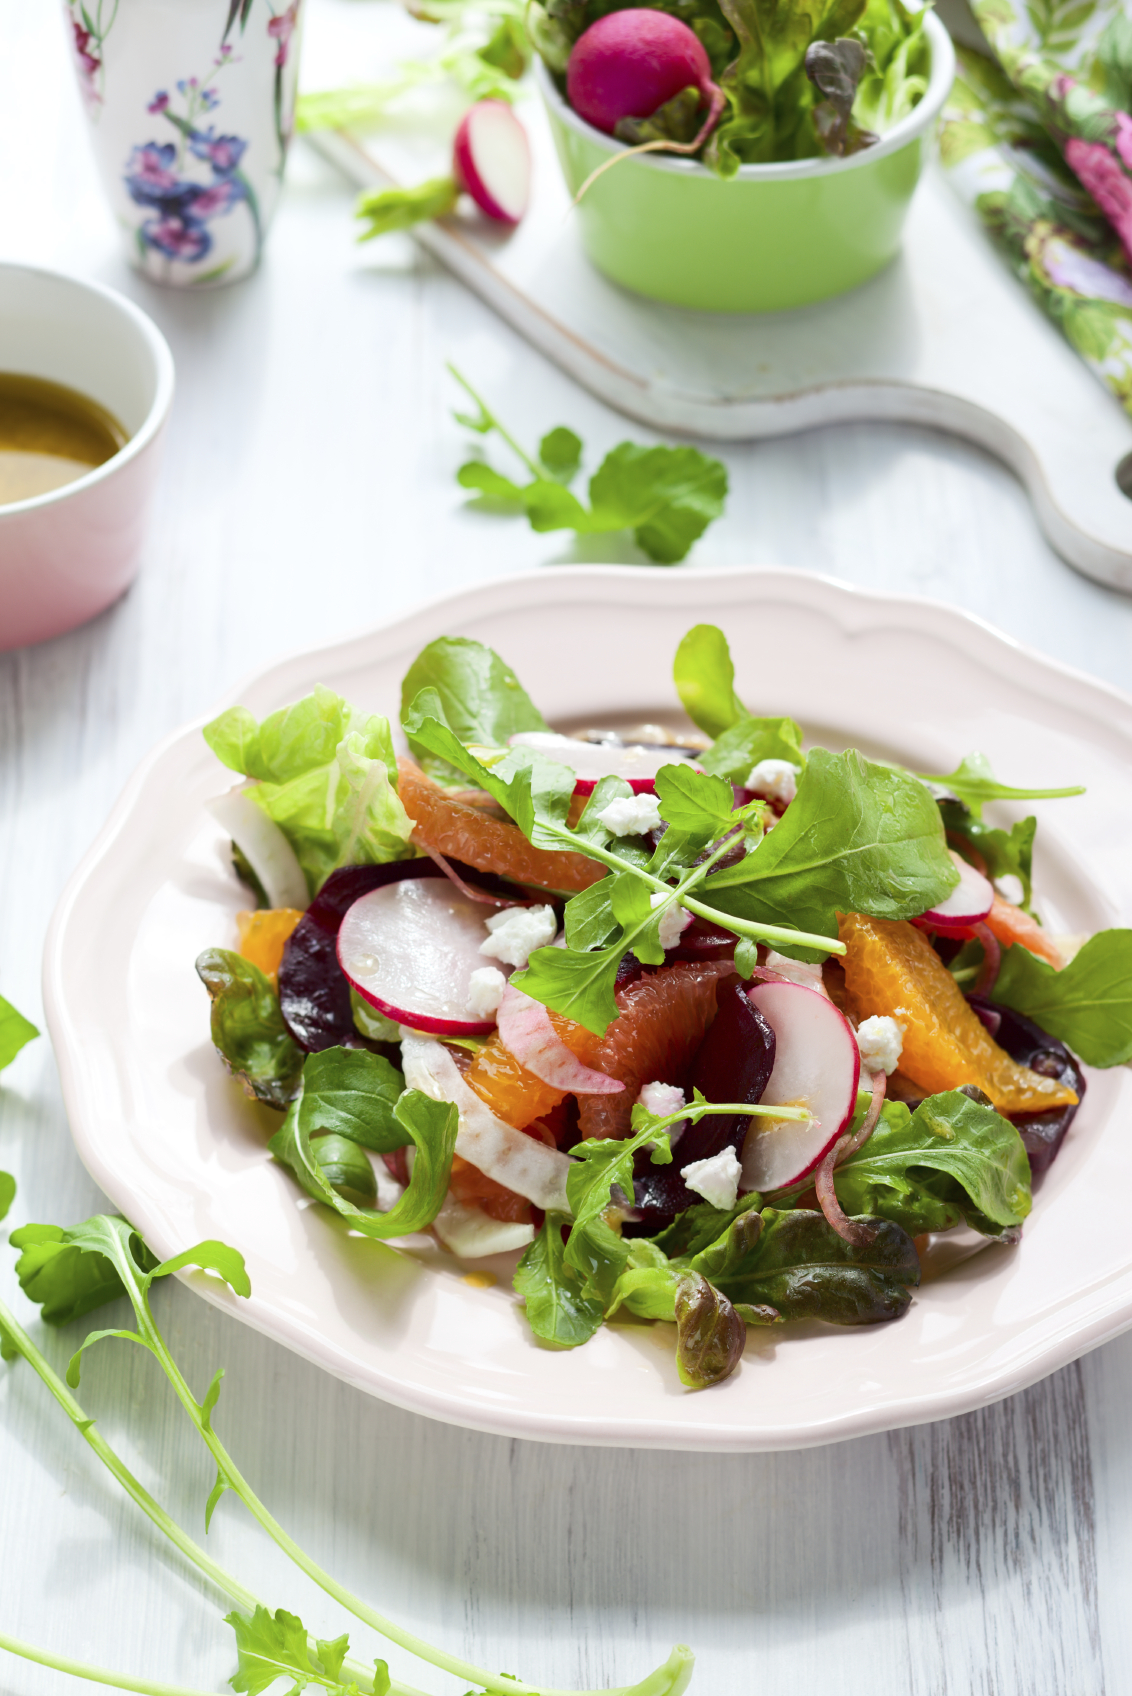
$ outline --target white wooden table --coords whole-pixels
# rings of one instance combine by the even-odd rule
[[[156,1304],[198,1394],[217,1364],[228,1366],[219,1429],[281,1519],[331,1569],[405,1623],[488,1665],[561,1685],[629,1681],[682,1638],[700,1651],[696,1691],[726,1696],[773,1688],[845,1696],[1121,1696],[1132,1688],[1132,1434],[1132,1335],[1011,1401],[960,1420],[794,1456],[719,1458],[530,1446],[428,1424],[367,1399],[228,1320],[181,1288],[162,1288]],[[174,346],[179,389],[159,510],[139,584],[118,607],[76,635],[0,660],[0,989],[35,1018],[43,934],[59,891],[135,762],[157,738],[259,665],[485,576],[583,556],[516,523],[466,512],[452,475],[462,453],[444,361],[453,357],[524,438],[569,421],[595,456],[633,431],[538,358],[402,237],[356,249],[347,190],[301,146],[261,276],[232,291],[191,298],[146,288],[123,267],[85,150],[58,17],[50,5],[0,0],[0,256],[59,265],[120,286],[154,315]],[[1075,575],[1049,551],[1012,476],[971,448],[923,431],[854,425],[723,452],[733,481],[728,510],[684,568],[773,561],[956,602],[1063,660],[1128,686],[1132,604]],[[219,1689],[235,1665],[217,1598],[165,1552],[21,1368],[0,1371],[0,1630],[128,1672]],[[141,1352],[109,1344],[86,1367],[83,1398],[196,1536],[211,1480],[204,1454]],[[21,1190],[9,1222],[84,1218],[101,1200],[72,1151],[49,1046],[28,1048],[0,1084],[0,1166],[17,1174]],[[213,1525],[212,1551],[256,1589],[327,1636],[342,1628],[328,1604],[295,1577],[228,1496]],[[0,1696],[60,1691],[63,1678],[1,1658]],[[24,1314],[6,1247],[0,1243],[0,1293]],[[457,1696],[453,1679],[428,1679],[396,1658],[406,1677]],[[50,1333],[48,1353],[62,1363],[75,1339]],[[325,6],[364,0],[311,0],[312,41]]]

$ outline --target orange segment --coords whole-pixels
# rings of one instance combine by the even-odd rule
[[[300,910],[285,908],[238,912],[236,918],[240,940],[239,951],[242,956],[258,967],[275,983],[285,943],[303,916]]]
[[[528,1223],[532,1220],[532,1206],[528,1200],[503,1186],[458,1155],[453,1155],[449,1189],[457,1200],[468,1206],[478,1206],[494,1220]]]
[[[1037,956],[1044,959],[1056,969],[1061,969],[1062,960],[1055,944],[1032,917],[996,894],[992,908],[984,922],[1003,947],[1018,943]]]
[[[570,851],[554,852],[534,848],[514,823],[493,817],[475,806],[449,796],[411,761],[401,758],[398,768],[398,793],[409,816],[414,822],[413,841],[478,869],[543,889],[573,893],[586,889],[605,875],[605,868],[597,862]]]
[[[934,1094],[970,1083],[980,1088],[1004,1114],[1039,1111],[1076,1102],[1076,1094],[1055,1081],[1016,1064],[991,1038],[925,936],[911,924],[854,914],[840,916],[839,933],[848,950],[842,961],[852,1010],[859,1020],[877,1014],[895,1018],[906,1028],[899,1069],[925,1091]]]

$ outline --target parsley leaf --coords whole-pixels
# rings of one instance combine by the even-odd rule
[[[542,437],[539,459],[526,453],[454,367],[448,369],[479,407],[476,415],[456,414],[457,421],[481,435],[497,433],[530,474],[530,482],[519,484],[479,459],[466,462],[456,474],[460,486],[478,493],[482,505],[525,513],[538,534],[569,528],[582,535],[631,530],[642,551],[659,564],[679,563],[711,522],[722,514],[729,486],[725,465],[692,447],[645,446],[624,441],[609,452],[590,480],[588,509],[567,486],[579,469],[582,444],[573,432],[561,426]]]
[[[40,1034],[37,1027],[28,1020],[8,1001],[0,996],[0,1070],[8,1066],[24,1046]]]
[[[1132,929],[1108,929],[1091,937],[1068,964],[1059,971],[1018,944],[1004,951],[1001,970],[991,993],[992,999],[1021,1013],[1067,1045],[1088,1064],[1106,1068],[1132,1061]]]

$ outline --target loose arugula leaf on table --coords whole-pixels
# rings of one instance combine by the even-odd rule
[[[993,999],[1029,1018],[1063,1043],[1088,1064],[1106,1068],[1132,1061],[1132,930],[1116,928],[1100,932],[1088,940],[1069,963],[1059,971],[1017,944],[1004,951],[1001,969],[991,993]]]
[[[232,707],[204,728],[205,740],[224,764],[256,781],[249,795],[280,827],[293,847],[313,895],[331,871],[345,864],[383,863],[407,856],[412,825],[396,793],[397,768],[389,722],[385,717],[363,714],[321,684],[309,695],[258,723],[247,707]]]
[[[261,1603],[251,1615],[236,1611],[225,1616],[225,1623],[231,1626],[237,1641],[238,1669],[229,1682],[235,1691],[257,1696],[282,1677],[294,1681],[289,1696],[295,1696],[313,1685],[343,1696],[385,1696],[391,1686],[386,1662],[376,1661],[373,1679],[360,1685],[352,1677],[348,1685],[343,1677],[343,1663],[350,1647],[347,1634],[332,1641],[316,1640],[313,1652],[306,1628],[298,1617],[280,1608],[273,1615]]]
[[[1033,815],[1012,825],[1009,831],[989,826],[961,803],[945,801],[938,803],[946,832],[967,842],[984,861],[988,875],[993,881],[1008,876],[1017,877],[1022,887],[1024,910],[1029,911],[1032,898],[1032,859],[1037,820]]]
[[[411,1143],[411,1134],[395,1112],[404,1091],[404,1077],[387,1059],[363,1049],[332,1047],[309,1055],[303,1071],[302,1104],[303,1120],[309,1136],[332,1133],[381,1154]]]
[[[1010,1121],[956,1089],[929,1097],[912,1113],[903,1102],[887,1101],[867,1143],[834,1170],[834,1186],[843,1210],[851,1216],[877,1216],[899,1223],[910,1235],[950,1229],[962,1222],[988,1236],[999,1236],[1020,1226],[1032,1208],[1029,1162],[1018,1131]],[[810,1186],[806,1182],[781,1193],[784,1199]]]
[[[37,1027],[27,1019],[9,1002],[0,995],[0,1071],[8,1066],[25,1045],[40,1034]]]
[[[455,414],[458,421],[482,435],[497,433],[529,472],[531,481],[519,484],[479,459],[466,462],[456,474],[459,485],[476,493],[483,505],[525,514],[536,533],[570,529],[579,534],[600,534],[630,529],[639,547],[659,564],[679,563],[711,522],[722,514],[728,490],[726,467],[691,447],[644,446],[625,441],[610,451],[590,480],[588,509],[568,487],[580,464],[580,443],[574,434],[561,426],[543,438],[542,447],[550,452],[550,463],[527,454],[455,368],[449,370],[477,404],[477,414]]]
[[[811,752],[795,798],[772,832],[739,863],[709,876],[703,898],[721,910],[756,922],[790,922],[806,930],[836,937],[838,912],[859,912],[894,920],[916,916],[944,899],[959,879],[948,854],[938,808],[921,782],[898,769],[871,763],[853,750],[838,755],[817,748]],[[821,957],[812,951],[786,946],[783,951],[804,958]]]
[[[248,1094],[281,1111],[286,1108],[302,1072],[305,1055],[292,1038],[283,1019],[277,994],[268,978],[257,966],[231,950],[212,948],[201,952],[195,967],[211,998],[211,1038],[229,1070],[240,1080]]]
[[[360,195],[355,207],[355,216],[367,225],[357,237],[361,243],[389,233],[409,229],[420,223],[447,216],[456,209],[461,190],[453,176],[442,176],[429,179],[411,187],[367,191]]]
[[[0,1170],[0,1222],[6,1217],[15,1198],[17,1187],[14,1177],[6,1172]]]
[[[524,1298],[526,1315],[535,1336],[542,1342],[568,1348],[585,1343],[599,1329],[603,1319],[603,1306],[600,1301],[583,1293],[580,1276],[565,1264],[562,1229],[571,1223],[566,1214],[549,1212],[537,1236],[524,1252],[514,1274],[514,1289]]]
[[[401,715],[405,717],[421,690],[433,689],[440,703],[444,719],[461,743],[487,747],[506,747],[512,734],[548,730],[548,725],[509,666],[489,647],[467,638],[443,637],[427,645],[408,668],[401,686]],[[446,781],[459,780],[460,773],[409,737],[409,749],[426,770]]]
[[[954,773],[943,775],[920,775],[923,782],[939,786],[967,807],[975,819],[981,819],[983,804],[997,800],[1028,800],[1070,798],[1085,794],[1085,789],[1080,786],[1057,788],[1015,788],[1001,783],[995,778],[988,759],[983,753],[974,752],[965,756]]]
[[[332,1207],[360,1233],[377,1241],[402,1236],[424,1229],[438,1214],[447,1193],[458,1126],[458,1110],[454,1104],[436,1101],[415,1090],[405,1091],[393,1111],[396,1120],[416,1149],[409,1186],[387,1213],[358,1208],[335,1191],[319,1163],[311,1131],[317,1129],[317,1109],[305,1107],[305,1090],[291,1106],[282,1127],[267,1145],[274,1158],[289,1168],[306,1193]]]
[[[40,1307],[45,1322],[57,1326],[66,1324],[127,1293],[114,1264],[102,1255],[76,1247],[62,1228],[47,1224],[28,1224],[11,1233],[12,1246],[22,1251],[15,1268],[23,1293]],[[132,1249],[139,1266],[147,1273],[158,1264],[135,1232]]]

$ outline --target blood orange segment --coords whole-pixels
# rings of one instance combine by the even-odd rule
[[[466,1081],[499,1117],[516,1128],[524,1129],[537,1119],[541,1119],[565,1099],[565,1092],[545,1083],[526,1068],[505,1046],[496,1031],[479,1051],[465,1075]],[[556,1034],[587,1066],[597,1064],[593,1058],[602,1042],[582,1026],[552,1011],[549,1015]]]
[[[262,970],[275,984],[285,944],[303,916],[303,911],[287,908],[237,912],[236,919],[240,941],[239,954]]]
[[[981,1088],[1002,1113],[1034,1112],[1076,1102],[1076,1094],[1058,1082],[1016,1064],[991,1038],[925,936],[911,924],[855,915],[841,915],[839,931],[847,950],[842,960],[851,1008],[858,1019],[887,1014],[905,1026],[900,1071],[928,1093],[942,1092],[968,1084]]]
[[[398,793],[407,813],[414,823],[412,841],[481,870],[545,889],[573,893],[586,889],[605,874],[605,867],[579,853],[544,851],[533,846],[513,822],[497,819],[476,807],[449,796],[416,765],[402,757],[398,769]]]
[[[594,1048],[594,1056],[587,1063],[626,1084],[623,1094],[580,1097],[580,1129],[582,1138],[623,1138],[630,1133],[632,1108],[645,1082],[682,1083],[686,1070],[716,1012],[716,985],[719,978],[735,973],[730,961],[682,962],[644,974],[615,993],[620,1013]]]
[[[1056,945],[1031,916],[996,894],[991,910],[984,922],[1002,946],[1018,943],[1037,956],[1044,959],[1056,969],[1061,969],[1062,959]]]

